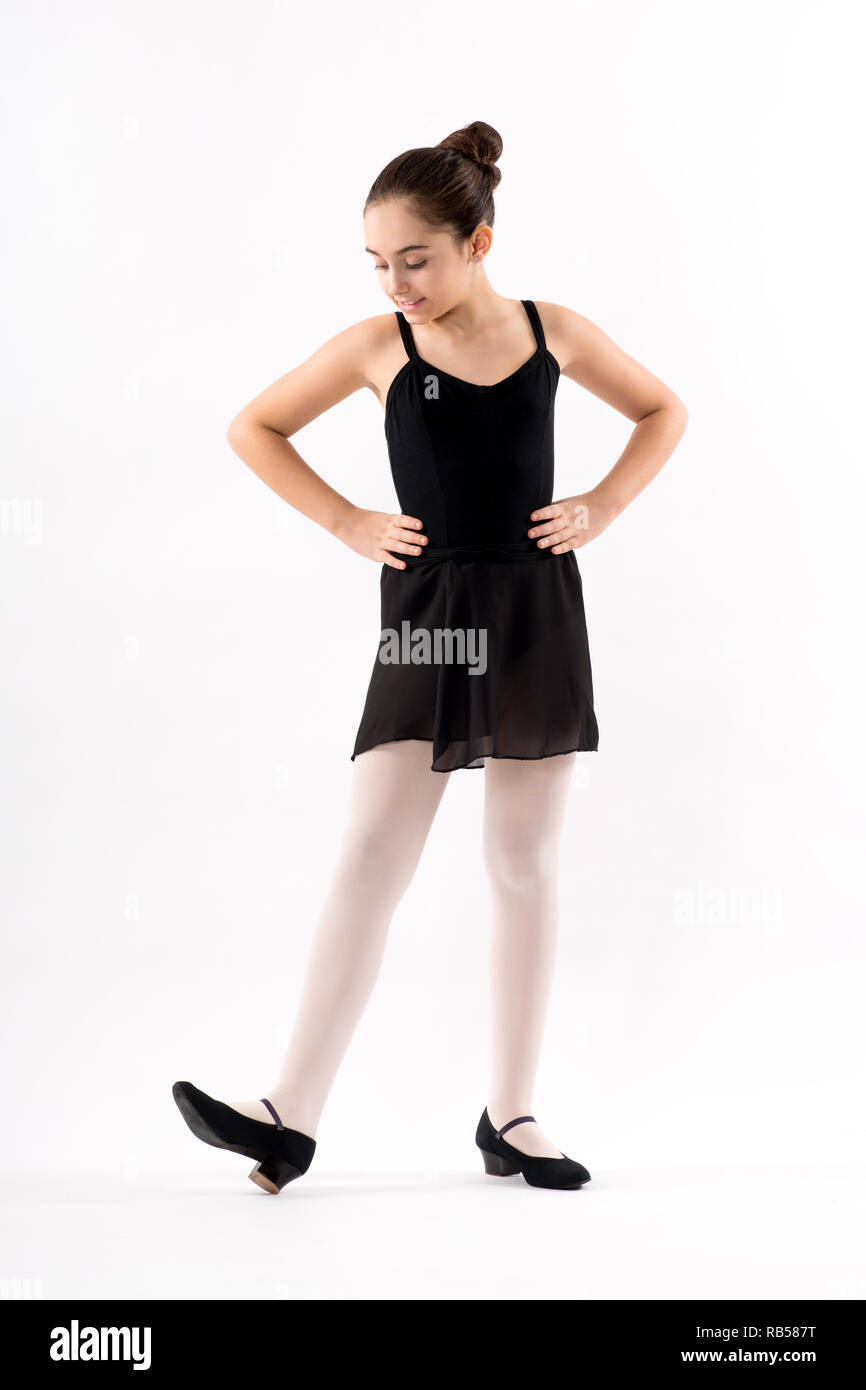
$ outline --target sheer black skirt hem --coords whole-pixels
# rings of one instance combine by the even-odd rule
[[[584,743],[574,747],[555,750],[547,753],[532,755],[521,755],[497,752],[493,752],[482,755],[470,762],[455,763],[451,766],[444,766],[431,762],[431,770],[442,773],[465,769],[469,770],[478,769],[483,770],[487,759],[518,761],[539,761],[576,752],[597,752],[597,746],[587,747]],[[371,745],[357,748],[350,756],[351,761],[366,752],[398,742],[426,742],[433,743],[433,739],[415,735],[409,735],[387,739],[383,739]]]

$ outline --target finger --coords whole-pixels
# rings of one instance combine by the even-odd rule
[[[410,544],[414,544],[419,545],[427,543],[427,537],[411,531],[405,528],[392,527],[386,532],[386,536],[405,541]]]
[[[560,514],[553,519],[548,521],[542,525],[535,525],[527,534],[532,538],[548,535],[557,530],[562,528],[563,522],[563,516]]]
[[[391,567],[403,570],[406,568],[405,562],[396,558],[386,551],[382,550],[379,554],[372,558]]]
[[[551,553],[558,554],[565,553],[578,547],[582,542],[575,538],[570,539],[551,547]]]
[[[418,530],[422,528],[422,522],[417,518],[401,514],[398,514],[390,518],[391,525],[405,528],[409,528],[413,530]]]
[[[559,529],[555,530],[549,535],[538,543],[545,548],[552,548],[559,543],[572,538],[574,534],[573,528],[569,527],[564,527],[560,525]]]
[[[531,514],[530,519],[533,522],[541,520],[546,520],[558,514],[561,510],[560,504],[554,503],[536,510]]]
[[[382,543],[383,548],[392,551],[404,554],[420,554],[423,548],[414,542],[406,542],[394,539],[386,538]]]

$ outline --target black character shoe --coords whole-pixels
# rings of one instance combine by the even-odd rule
[[[590,1172],[579,1163],[565,1156],[558,1158],[529,1156],[503,1140],[501,1136],[514,1126],[524,1122],[535,1122],[535,1116],[521,1116],[511,1120],[498,1131],[493,1127],[485,1106],[476,1131],[476,1145],[481,1151],[486,1174],[504,1176],[520,1172],[529,1185],[561,1189],[577,1189],[590,1180]]]
[[[263,1103],[274,1117],[276,1125],[250,1118],[208,1095],[187,1081],[177,1081],[172,1088],[172,1094],[190,1130],[207,1144],[236,1152],[258,1161],[248,1177],[268,1193],[278,1194],[284,1186],[307,1171],[316,1149],[316,1141],[302,1132],[284,1127],[272,1104],[263,1097]]]

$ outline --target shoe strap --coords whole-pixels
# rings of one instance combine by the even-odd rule
[[[498,1131],[494,1131],[497,1138],[501,1138],[503,1134],[514,1126],[524,1122],[535,1122],[535,1117],[530,1115],[515,1118],[510,1121]]]
[[[268,1110],[275,1120],[277,1129],[280,1130],[285,1129],[280,1119],[280,1118],[271,1102],[266,1098],[261,1098],[261,1102],[266,1106]]]

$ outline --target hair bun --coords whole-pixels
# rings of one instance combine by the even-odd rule
[[[476,121],[452,133],[440,142],[440,146],[452,149],[484,171],[490,179],[494,188],[498,185],[502,175],[496,163],[501,155],[503,146],[501,137],[495,129],[485,122]]]

